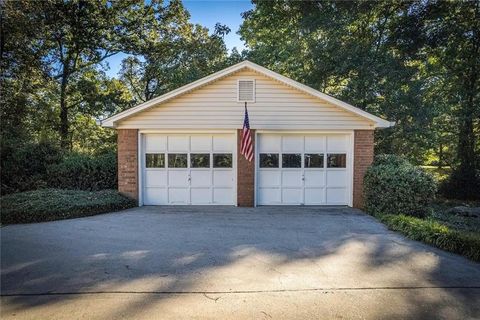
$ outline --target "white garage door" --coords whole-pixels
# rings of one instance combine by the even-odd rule
[[[290,134],[286,135],[274,134],[259,134],[257,148],[257,205],[278,205],[282,204],[301,205],[348,205],[350,201],[350,194],[351,174],[350,165],[352,160],[350,156],[351,136],[346,134],[308,135]]]
[[[234,186],[235,180],[234,176],[236,137],[232,134],[217,134],[213,135],[201,134],[184,135],[176,134],[144,134],[143,139],[143,204],[148,205],[166,205],[181,204],[185,205],[210,204],[234,204]]]

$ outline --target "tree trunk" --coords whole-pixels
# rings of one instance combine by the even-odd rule
[[[440,169],[442,169],[443,165],[443,146],[442,142],[440,142],[439,149],[439,159],[437,167]]]
[[[475,151],[475,138],[474,125],[475,103],[474,98],[476,93],[475,89],[478,76],[474,67],[472,67],[469,78],[466,82],[466,93],[467,97],[461,107],[460,120],[458,154],[458,158],[460,161],[460,172],[464,173],[467,176],[475,176],[476,172]]]
[[[59,132],[60,138],[61,148],[66,150],[70,148],[69,137],[69,130],[68,109],[66,92],[68,81],[68,74],[64,68],[64,73],[63,73],[61,82],[60,91],[60,121]]]
[[[472,113],[469,112],[473,103],[473,97],[470,97],[468,103],[469,105],[464,108],[467,109],[462,112],[462,116],[460,120],[459,137],[458,154],[458,158],[460,162],[460,171],[467,175],[475,176],[475,137],[474,130]]]

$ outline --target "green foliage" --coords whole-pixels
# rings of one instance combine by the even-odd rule
[[[48,187],[59,188],[89,190],[114,189],[117,187],[117,161],[115,149],[99,148],[97,153],[93,154],[73,152],[65,153],[57,145],[47,142],[22,144],[16,140],[5,140],[2,146],[1,159],[1,190],[3,194],[25,191]]]
[[[48,168],[48,185],[52,187],[66,189],[92,190],[117,189],[117,160],[115,151],[93,156],[85,154],[72,153],[66,156],[60,163],[53,165]]]
[[[391,166],[395,167],[406,166],[410,166],[410,164],[406,158],[391,154],[379,154],[381,155],[377,155],[374,159],[373,166]]]
[[[449,177],[449,176],[452,172],[452,169],[449,167],[443,167],[439,168],[438,166],[421,166],[421,168],[432,175],[435,179],[437,183],[438,184],[439,184]]]
[[[75,218],[88,216],[120,210],[136,206],[136,201],[125,197],[121,195],[115,190],[106,190],[93,192],[55,189],[42,189],[40,190],[18,193],[4,196],[0,198],[1,209],[0,220],[2,224],[29,223]]]
[[[394,127],[376,132],[376,152],[401,154],[414,164],[424,164],[433,153],[439,165],[466,166],[471,174],[480,163],[480,76],[480,31],[480,10],[477,1],[297,1],[290,0],[265,1],[254,1],[255,8],[243,14],[244,20],[239,32],[249,48],[248,58],[258,63],[377,115],[396,122]]]
[[[1,194],[30,190],[47,186],[47,172],[49,167],[60,162],[62,158],[62,153],[59,147],[49,142],[31,143],[23,145],[17,140],[4,140],[2,145],[1,160]]]
[[[480,261],[480,235],[477,233],[472,233],[453,229],[432,219],[422,219],[405,215],[385,214],[376,214],[375,216],[381,221],[386,224],[389,229],[400,232],[411,239],[423,242],[454,253],[460,254],[475,261]]]
[[[108,152],[112,152],[116,150],[117,138],[116,130],[100,127],[93,118],[82,115],[78,115],[73,122],[73,126],[75,129],[72,133],[72,142],[73,152],[89,154],[99,154]]]
[[[423,163],[424,153],[432,147],[432,133],[431,122],[437,111],[436,107],[424,99],[425,85],[419,71],[423,58],[417,55],[417,50],[422,44],[421,33],[416,30],[418,26],[418,9],[411,2],[397,1],[318,1],[314,2],[288,1],[255,1],[256,8],[244,14],[244,21],[240,29],[240,33],[250,49],[248,57],[258,63],[377,115],[397,122],[396,126],[377,133],[377,153],[393,153],[405,155],[415,163]]]
[[[426,67],[434,77],[428,85],[430,91],[435,92],[431,95],[442,108],[444,121],[439,121],[440,125],[438,129],[441,145],[443,137],[448,138],[454,132],[453,140],[455,145],[449,149],[455,150],[454,172],[447,188],[450,192],[457,193],[460,197],[469,198],[473,196],[469,191],[478,191],[479,181],[478,175],[480,152],[478,143],[480,122],[480,58],[480,7],[478,1],[431,1],[426,3],[422,21],[425,40],[424,53],[426,57]],[[449,125],[456,128],[448,131]],[[456,190],[457,187],[465,190]],[[447,146],[452,144],[447,142]]]
[[[127,85],[136,103],[141,103],[217,71],[241,59],[236,51],[232,52],[232,56],[228,57],[223,37],[230,32],[229,28],[221,24],[217,24],[213,33],[209,35],[209,29],[189,22],[189,15],[181,3],[173,2],[168,8],[169,13],[167,27],[161,30],[156,27],[152,27],[152,36],[161,33],[161,37],[149,36],[139,43],[135,50],[137,54],[123,60],[120,75],[121,81]]]
[[[50,140],[60,144],[64,150],[94,153],[101,149],[111,149],[115,142],[115,131],[103,129],[94,123],[96,119],[102,119],[218,70],[244,58],[235,49],[229,57],[223,38],[230,30],[225,25],[217,24],[212,32],[200,25],[191,23],[189,14],[180,1],[147,1],[142,0],[122,1],[59,1],[49,0],[37,2],[26,0],[0,2],[3,26],[0,30],[2,39],[0,85],[0,115],[2,122],[0,133],[1,140],[14,138],[23,141]],[[121,79],[108,78],[105,71],[108,67],[106,59],[119,53],[128,54],[122,65]]]
[[[436,190],[436,184],[432,176],[421,169],[412,165],[404,159],[393,155],[383,155],[377,156],[372,166],[367,170],[364,180],[364,185],[365,207],[366,211],[372,214],[379,214],[383,213],[394,214],[403,214],[421,216],[425,215],[429,209],[429,205],[435,196]]]
[[[470,201],[452,200],[443,198],[439,198],[432,204],[432,208],[433,212],[430,216],[430,218],[437,220],[441,223],[446,225],[451,228],[456,229],[460,231],[475,232],[480,235],[480,219],[473,215],[461,214],[457,214],[451,211],[452,208],[460,206],[465,207],[480,207],[480,201]]]
[[[473,174],[468,170],[462,170],[462,168],[458,168],[451,173],[449,177],[442,181],[439,187],[439,193],[444,197],[450,199],[475,200],[480,200],[480,170]]]
[[[25,0],[2,2],[2,58],[7,58],[2,70],[2,81],[13,84],[32,83],[32,86],[19,86],[21,100],[15,99],[16,92],[5,92],[6,100],[14,101],[20,105],[7,105],[3,107],[27,111],[33,107],[35,113],[53,113],[49,125],[57,132],[63,149],[71,149],[71,127],[72,115],[79,114],[93,115],[110,111],[108,105],[114,104],[121,95],[101,92],[107,90],[108,84],[98,75],[101,62],[114,54],[131,49],[133,42],[132,35],[139,36],[136,30],[148,22],[144,15],[149,17],[155,14],[158,5],[156,1],[146,6],[141,0],[124,2],[112,1],[55,1],[51,0],[35,2]],[[90,99],[89,91],[95,95],[95,99]],[[39,93],[34,89],[40,87]],[[111,98],[109,103],[105,98]]]

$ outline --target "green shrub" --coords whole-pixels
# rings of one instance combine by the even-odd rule
[[[121,195],[115,190],[105,190],[93,192],[74,190],[48,189],[43,189],[39,190],[10,194],[0,198],[0,219],[2,224],[24,223],[39,222],[81,217],[126,209],[136,205],[136,201],[125,197]]]
[[[117,189],[117,160],[115,151],[111,151],[101,154],[93,155],[78,153],[65,153],[58,146],[51,142],[30,143],[22,145],[19,141],[2,141],[1,164],[1,195],[49,187],[54,188],[90,190]]]
[[[115,151],[95,156],[84,154],[73,153],[66,156],[60,163],[53,165],[48,168],[48,184],[50,187],[67,189],[90,190],[117,189],[117,160]]]
[[[59,147],[50,142],[31,143],[23,145],[18,141],[10,140],[6,141],[2,141],[1,164],[1,194],[4,194],[35,189],[47,186],[47,175],[48,167],[56,164],[60,162],[62,158],[62,153]]]
[[[406,160],[400,157],[391,155],[381,155],[376,157],[372,166],[368,168],[364,180],[365,210],[372,214],[384,213],[393,214],[402,214],[420,216],[425,215],[428,211],[429,205],[435,196],[436,190],[436,184],[432,176],[420,168],[412,165]]]
[[[422,219],[403,215],[379,214],[375,216],[381,221],[386,224],[389,229],[401,232],[410,239],[424,242],[442,249],[448,251],[459,254],[476,261],[480,261],[480,237],[478,234],[462,231],[458,231],[431,219]]]

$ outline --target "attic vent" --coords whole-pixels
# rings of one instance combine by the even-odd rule
[[[247,80],[238,80],[237,89],[237,98],[238,102],[254,102],[255,100],[255,80],[251,79]]]

